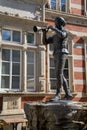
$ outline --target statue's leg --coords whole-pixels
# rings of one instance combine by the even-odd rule
[[[56,96],[61,97],[61,91],[63,84],[63,71],[65,63],[65,56],[61,53],[59,53],[59,54],[55,56],[55,68],[57,81],[56,83],[56,87],[57,91],[56,92]]]
[[[61,100],[61,85],[63,82],[62,78],[61,75],[62,77],[61,72],[61,67],[60,63],[61,65],[59,55],[55,55],[54,58],[55,70],[57,82],[56,80],[56,92],[55,96],[49,101],[53,101],[54,102],[59,100],[60,98]]]
[[[65,97],[63,98],[67,99],[72,98],[72,95],[69,88],[68,83],[65,77],[63,75],[63,88],[65,92]]]
[[[63,88],[65,92],[65,97],[64,98],[68,99],[72,97],[72,93],[71,95],[70,91],[67,80],[66,79],[64,76],[63,71],[64,69],[67,56],[66,54],[63,54],[62,59],[62,74],[63,78],[62,76],[63,82],[62,86],[63,84]]]

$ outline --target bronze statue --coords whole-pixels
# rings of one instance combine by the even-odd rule
[[[62,85],[65,92],[65,95],[63,99],[67,99],[67,100],[71,98],[72,98],[72,94],[70,92],[70,88],[69,90],[68,84],[63,72],[67,56],[69,52],[68,53],[67,47],[68,31],[64,29],[64,27],[66,24],[66,22],[64,18],[62,17],[56,17],[55,20],[55,27],[51,26],[48,26],[46,29],[46,27],[38,29],[36,31],[41,30],[42,30],[43,34],[43,44],[45,45],[49,44],[53,44],[54,50],[53,54],[54,58],[55,68],[57,81],[56,84],[56,95],[49,101],[53,101],[54,102],[59,100],[60,98],[61,100],[61,91]],[[49,30],[50,29],[56,33],[52,36],[47,38],[47,34]],[[35,27],[34,26],[34,30],[35,32]]]

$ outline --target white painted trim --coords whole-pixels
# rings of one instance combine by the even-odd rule
[[[84,44],[82,43],[73,43],[73,48],[84,48]]]
[[[85,72],[85,68],[79,67],[74,67],[74,72]]]
[[[76,92],[76,94],[75,99],[77,97],[78,98],[82,98],[87,97],[87,95],[85,93],[81,92]]]
[[[81,55],[73,55],[73,58],[76,60],[85,60],[85,57]]]
[[[87,33],[85,32],[73,31],[69,31],[73,34],[71,35],[81,36],[82,37],[87,36]],[[80,29],[80,31],[81,31],[81,30]]]
[[[77,9],[84,10],[84,6],[83,6],[79,4],[77,4],[71,3],[71,8],[76,8]]]
[[[86,80],[82,80],[78,79],[79,80],[75,79],[74,80],[74,84],[83,85],[85,85]]]

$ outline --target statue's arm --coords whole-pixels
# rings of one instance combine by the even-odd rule
[[[49,26],[49,30],[50,28],[53,32],[54,30],[58,36],[58,37],[62,38],[67,37],[68,32],[67,31],[63,31],[62,29],[62,31],[57,28],[53,27],[54,26]]]
[[[43,31],[43,44],[45,45],[53,43],[53,37],[51,37],[47,38],[47,32],[45,31]]]

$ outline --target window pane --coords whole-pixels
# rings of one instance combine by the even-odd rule
[[[27,89],[34,89],[34,78],[33,77],[29,77],[28,75],[27,80]]]
[[[20,64],[18,63],[13,63],[12,66],[12,75],[20,75]]]
[[[69,69],[68,68],[68,59],[66,59],[65,68]]]
[[[19,84],[20,80],[18,76],[14,77],[16,76],[12,76],[12,89],[19,89]]]
[[[2,74],[10,74],[10,63],[2,63]]]
[[[50,84],[51,89],[54,89],[55,91],[56,87],[56,80],[51,80],[50,83],[51,81],[51,86]]]
[[[2,52],[2,60],[6,61],[10,61],[10,51],[6,49],[3,49]]]
[[[50,67],[54,67],[54,59],[52,58],[50,58]]]
[[[54,63],[54,58],[50,58],[50,87],[51,89],[55,89],[55,88],[56,84],[55,86],[56,82],[56,76]]]
[[[65,79],[69,79],[69,75],[68,68],[68,59],[66,59],[66,61],[64,71],[64,76],[67,78]]]
[[[66,10],[65,5],[62,4],[61,8],[62,9],[60,10],[65,12]]]
[[[6,29],[3,29],[2,32],[2,40],[11,41],[11,31]]]
[[[1,79],[1,88],[9,88],[9,76],[2,76]]]
[[[27,62],[30,63],[34,63],[34,52],[27,52]]]
[[[20,62],[20,51],[16,50],[13,50],[12,53],[12,61],[16,62]]]
[[[64,75],[67,80],[69,77],[68,73],[68,69],[65,69],[64,71]]]
[[[65,13],[66,9],[66,0],[61,0],[61,11],[64,11]]]
[[[28,64],[27,67],[27,75],[34,75],[34,64]]]
[[[34,33],[27,33],[27,43],[34,43]]]
[[[86,4],[86,12],[87,10],[87,0],[85,0],[84,4],[85,2]]]
[[[52,9],[56,9],[56,0],[51,0],[51,7]]]
[[[55,71],[54,69],[50,69],[50,78],[56,78]]]
[[[18,42],[20,42],[20,32],[18,31],[13,31],[13,41]]]
[[[53,44],[50,44],[50,51],[53,51],[54,49],[54,48]]]
[[[35,80],[34,73],[34,52],[29,51],[28,53],[27,51],[27,89],[34,89],[34,84],[35,86],[34,81]]]
[[[65,3],[66,0],[61,0],[61,3]]]

